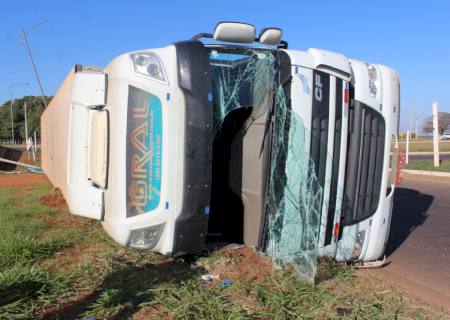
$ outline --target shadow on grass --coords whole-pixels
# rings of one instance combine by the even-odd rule
[[[87,312],[99,308],[113,308],[117,307],[118,311],[112,316],[106,317],[109,319],[123,319],[129,317],[137,311],[142,303],[150,304],[155,297],[155,292],[162,290],[169,285],[178,284],[198,276],[200,270],[195,271],[191,269],[189,264],[184,262],[168,261],[142,266],[137,266],[128,261],[119,261],[120,267],[115,268],[106,277],[98,287],[94,289],[92,293],[73,303],[66,305],[59,309],[44,315],[43,319],[78,319]]]
[[[406,240],[409,236],[416,228],[424,223],[428,216],[427,212],[431,205],[434,198],[433,196],[421,193],[416,190],[405,188],[396,188],[394,196],[394,204],[392,213],[392,217],[388,241],[386,248],[386,255],[389,256],[397,250]]]

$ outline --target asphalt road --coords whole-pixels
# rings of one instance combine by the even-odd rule
[[[426,160],[433,161],[433,153],[426,153],[424,154],[410,154],[409,156],[409,160],[412,161],[421,161]],[[440,155],[440,159],[443,160],[449,160],[450,158],[450,153],[441,153]]]
[[[390,236],[386,250],[390,264],[380,269],[370,271],[395,287],[423,300],[441,306],[450,310],[450,178],[413,175],[405,175],[396,191],[395,197]]]

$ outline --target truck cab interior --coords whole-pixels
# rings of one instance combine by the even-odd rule
[[[211,71],[214,132],[210,212],[208,225],[207,242],[244,243],[251,246],[258,246],[262,234],[264,221],[266,184],[268,176],[270,152],[270,144],[268,114],[273,110],[275,101],[275,91],[280,83],[280,50],[275,48],[235,46],[231,45],[206,45]],[[216,28],[214,39],[220,40],[228,38],[226,29]],[[273,37],[277,35],[265,35],[272,43],[281,42]],[[256,39],[251,31],[248,36],[250,43]]]
[[[268,110],[272,108],[274,97],[273,93],[278,83],[278,63],[276,55],[272,50],[262,49],[223,48],[209,47],[209,53],[212,78],[214,117],[214,135],[211,196],[211,212],[208,227],[208,241],[243,243],[256,245],[260,229],[259,224],[263,210],[263,195],[264,160],[267,160],[267,149],[263,150],[262,146]]]

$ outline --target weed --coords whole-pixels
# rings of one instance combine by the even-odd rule
[[[249,319],[247,313],[237,304],[232,303],[227,296],[227,290],[216,285],[201,285],[198,280],[193,279],[182,283],[178,286],[174,288],[169,288],[158,291],[158,302],[168,310],[176,319]]]
[[[19,267],[16,267],[0,272],[0,318],[12,318],[31,317],[35,305],[42,306],[49,304],[56,304],[60,295],[68,290],[71,279],[67,277],[56,275],[41,268],[36,267],[29,269]]]

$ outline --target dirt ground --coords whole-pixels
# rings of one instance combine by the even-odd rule
[[[68,209],[67,204],[62,194],[59,189],[57,189],[53,191],[53,192],[46,196],[41,199],[40,201],[42,204],[52,208],[59,209]]]
[[[0,187],[18,187],[34,185],[39,184],[49,184],[50,182],[44,174],[28,173],[0,173]]]
[[[263,256],[257,252],[254,248],[237,246],[236,248],[227,248],[219,251],[222,259],[214,263],[206,263],[204,266],[207,271],[212,274],[219,274],[221,280],[226,279],[234,281],[241,280],[261,282],[265,279],[265,276],[273,271],[272,262],[270,258],[271,257]]]

